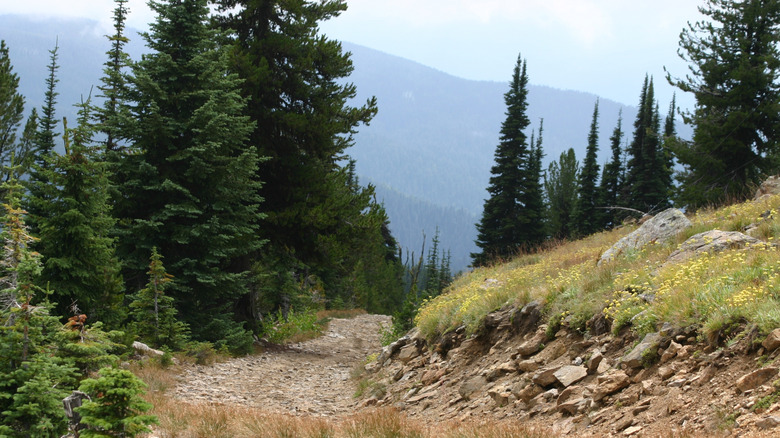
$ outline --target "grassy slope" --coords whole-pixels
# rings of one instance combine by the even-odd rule
[[[522,305],[534,299],[544,302],[551,330],[562,324],[584,331],[588,320],[601,311],[613,322],[613,330],[630,323],[639,334],[653,331],[666,321],[679,326],[699,325],[704,336],[716,336],[721,329],[736,321],[755,323],[764,333],[780,326],[780,251],[771,244],[780,237],[780,218],[777,213],[780,200],[779,195],[765,200],[732,205],[725,208],[701,211],[690,218],[694,225],[670,242],[649,245],[641,250],[620,255],[613,262],[596,265],[600,255],[619,239],[635,229],[630,227],[600,233],[578,241],[564,243],[535,254],[520,256],[510,261],[474,271],[456,280],[447,293],[425,304],[417,316],[416,323],[423,333],[430,338],[463,325],[472,333],[488,313],[507,305]],[[667,257],[687,238],[707,230],[743,231],[748,224],[760,225],[753,236],[764,241],[763,245],[731,250],[690,259],[685,262],[663,266]],[[651,304],[639,298],[641,294],[653,294],[656,298]]]

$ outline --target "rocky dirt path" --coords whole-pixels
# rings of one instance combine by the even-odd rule
[[[214,403],[258,407],[268,411],[298,415],[330,416],[353,413],[358,401],[352,397],[356,389],[354,380],[350,378],[353,369],[362,364],[368,354],[381,350],[379,331],[380,324],[387,326],[391,323],[389,315],[360,315],[350,319],[334,319],[330,321],[327,331],[319,338],[256,355],[232,359],[228,361],[207,366],[195,365],[186,367],[174,392],[174,397],[189,403]]]

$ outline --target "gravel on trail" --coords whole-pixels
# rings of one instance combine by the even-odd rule
[[[391,322],[390,316],[365,314],[347,319],[332,319],[322,337],[253,355],[237,358],[210,365],[192,365],[185,368],[173,393],[176,398],[188,403],[208,403],[262,408],[267,411],[297,415],[325,416],[329,417],[353,413],[359,403],[353,396],[356,390],[356,381],[351,378],[354,368],[362,366],[368,354],[380,351],[380,325],[389,326]]]

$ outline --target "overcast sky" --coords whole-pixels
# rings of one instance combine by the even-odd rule
[[[687,66],[676,55],[680,32],[688,22],[701,19],[696,7],[704,4],[702,0],[347,0],[348,10],[339,17],[322,24],[322,31],[332,38],[355,43],[413,60],[463,78],[508,82],[519,53],[527,60],[530,83],[587,92],[635,106],[645,74],[654,75],[657,93],[663,113],[674,90],[665,82],[663,66],[679,77],[687,72]],[[93,18],[109,26],[114,3],[110,0],[3,0],[0,4],[0,13],[19,13]],[[129,26],[143,29],[153,18],[145,0],[130,0]],[[690,107],[693,101],[689,96],[677,96],[683,105]]]

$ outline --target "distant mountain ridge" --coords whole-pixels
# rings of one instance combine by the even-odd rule
[[[452,250],[452,263],[455,270],[467,268],[470,252],[475,250],[476,224],[480,215],[505,109],[503,98],[512,72],[507,72],[507,83],[461,79],[414,62],[347,42],[343,48],[351,53],[355,72],[346,80],[357,85],[359,104],[372,95],[378,98],[379,113],[369,126],[361,126],[348,153],[357,160],[357,172],[363,182],[371,182],[378,187],[378,199],[385,202],[394,234],[404,248],[419,253],[424,232],[429,242],[439,225],[441,248]],[[20,92],[27,97],[26,110],[42,105],[48,52],[59,41],[59,116],[76,117],[72,105],[89,95],[96,96],[108,42],[95,21],[74,19],[42,20],[16,15],[1,15],[0,20],[0,38],[7,41],[15,72],[21,76]],[[588,93],[561,90],[532,84],[529,88],[529,115],[534,131],[544,119],[545,165],[571,146],[579,158],[583,158],[592,111],[597,96]],[[600,103],[600,164],[608,157],[608,139],[622,109],[625,130],[630,131],[636,112],[634,107],[602,99]],[[128,51],[134,59],[139,59],[144,50],[143,40],[131,32]],[[528,74],[532,82],[543,82],[544,78],[535,78],[531,64]],[[637,92],[640,88],[642,78],[637,78]]]

